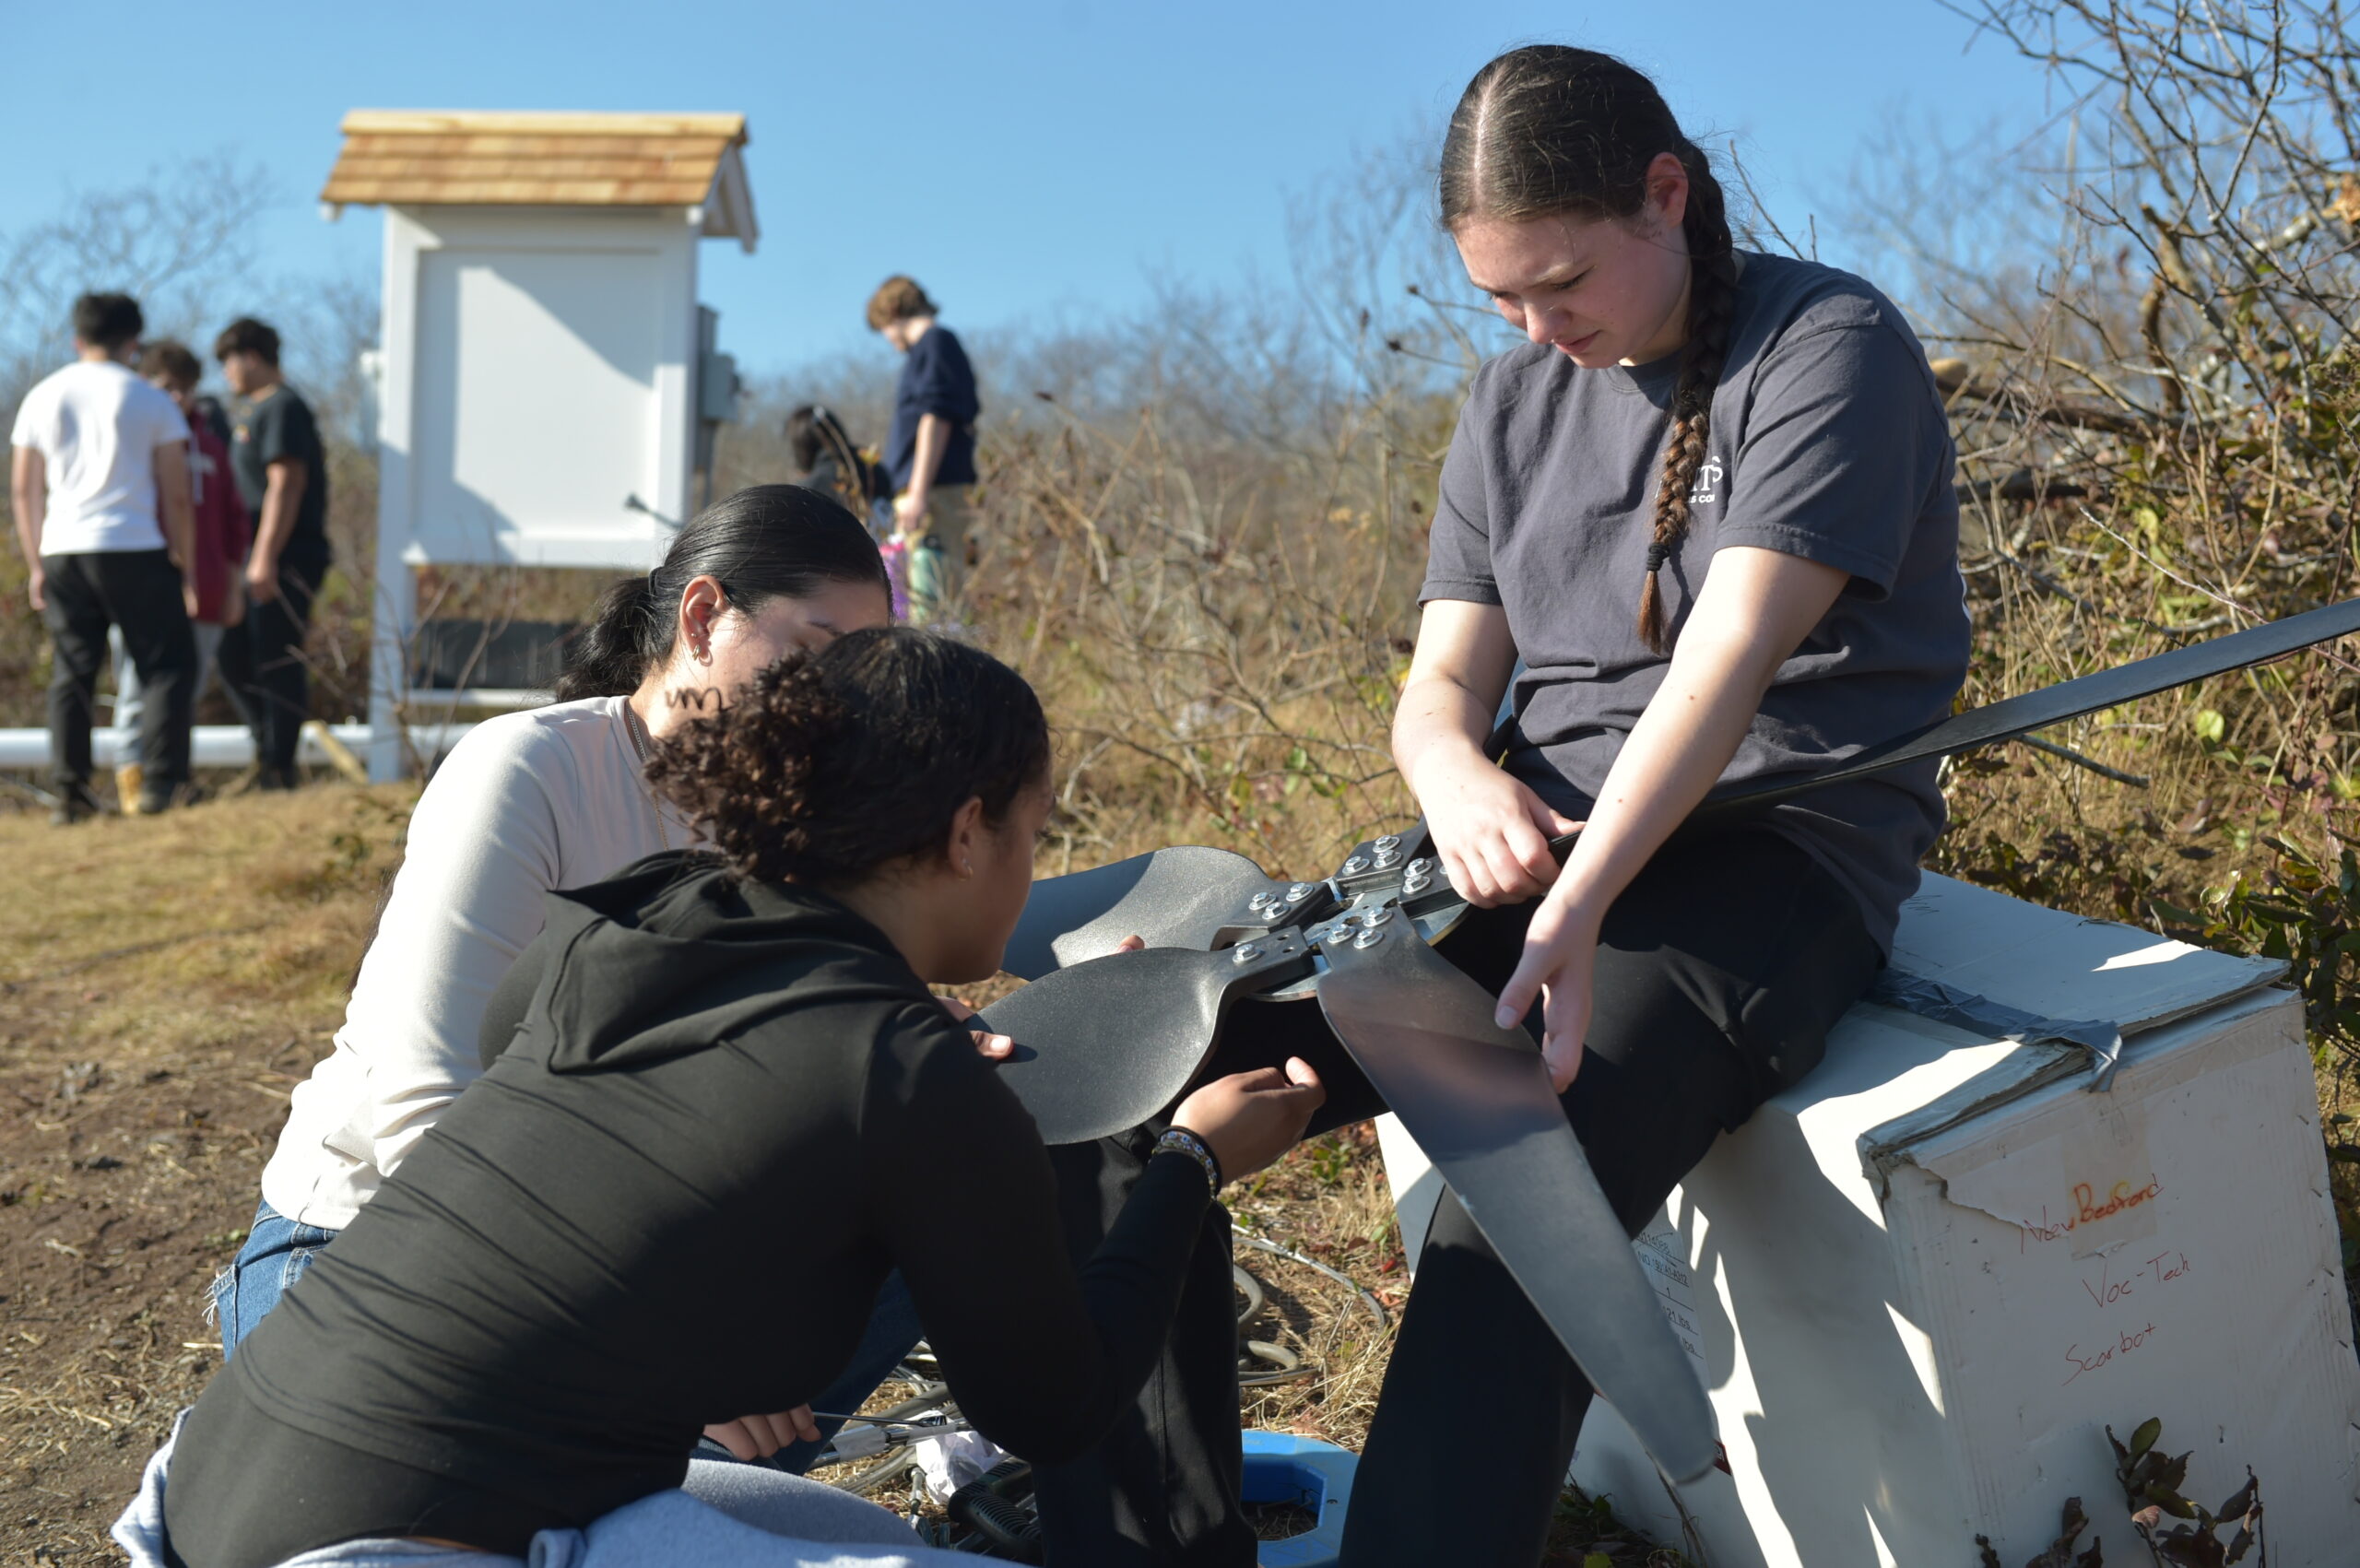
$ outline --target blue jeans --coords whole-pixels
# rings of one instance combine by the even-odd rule
[[[249,1234],[231,1264],[215,1279],[211,1290],[216,1319],[221,1337],[226,1362],[240,1343],[308,1268],[318,1252],[339,1233],[336,1231],[293,1221],[263,1202],[259,1204]]]
[[[227,1362],[236,1346],[273,1307],[339,1232],[289,1220],[265,1202],[258,1206],[253,1227],[232,1264],[217,1278],[211,1290]],[[923,1336],[907,1288],[897,1270],[884,1280],[859,1347],[838,1378],[810,1402],[815,1409],[844,1414],[857,1409]],[[801,1475],[841,1422],[820,1421],[821,1443],[796,1443],[758,1464]],[[726,1448],[702,1438],[695,1452],[700,1458],[732,1459]]]

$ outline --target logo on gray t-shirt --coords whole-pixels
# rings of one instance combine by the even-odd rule
[[[1691,505],[1717,503],[1717,488],[1724,477],[1725,470],[1718,457],[1709,454],[1699,471],[1689,499]]]

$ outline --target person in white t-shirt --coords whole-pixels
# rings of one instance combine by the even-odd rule
[[[56,824],[76,823],[104,809],[90,787],[92,706],[112,626],[119,629],[147,699],[139,732],[141,799],[123,805],[144,811],[161,810],[183,796],[188,779],[196,652],[190,621],[196,606],[187,423],[175,403],[132,370],[145,322],[136,301],[122,294],[92,293],[78,298],[72,313],[77,360],[37,383],[19,406],[12,433],[11,490],[19,542],[30,569],[29,598],[53,635],[53,668],[48,704]]]
[[[725,498],[685,525],[658,568],[614,584],[572,644],[554,705],[486,720],[462,739],[432,776],[409,821],[406,850],[330,1054],[293,1092],[289,1116],[262,1178],[262,1198],[241,1252],[213,1284],[215,1314],[227,1356],[359,1211],[482,1067],[481,1020],[495,986],[544,925],[544,894],[601,879],[641,858],[695,843],[694,832],[650,787],[642,770],[655,744],[794,648],[817,646],[850,631],[890,624],[887,575],[867,528],[833,500],[799,486],[766,484]],[[821,1409],[854,1409],[917,1337],[914,1310],[895,1281],[842,1389],[852,1404],[819,1403]],[[713,1439],[742,1458],[771,1454],[799,1433],[786,1417],[751,1416],[713,1430]],[[985,1054],[1005,1054],[1006,1042],[984,1036]]]

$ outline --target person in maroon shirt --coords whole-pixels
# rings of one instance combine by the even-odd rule
[[[137,367],[140,376],[173,398],[189,420],[191,438],[188,469],[194,513],[193,551],[196,609],[191,622],[197,648],[191,708],[202,695],[225,633],[243,620],[242,569],[252,538],[249,519],[231,474],[229,448],[195,406],[203,367],[194,352],[179,341],[164,339],[145,346]],[[123,655],[118,638],[116,658],[118,695],[114,713],[118,732],[136,732],[143,702],[136,672]],[[117,791],[126,811],[143,810],[143,771],[136,760],[116,767]]]

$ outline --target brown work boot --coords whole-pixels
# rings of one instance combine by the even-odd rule
[[[124,814],[139,814],[145,809],[140,803],[143,796],[144,768],[140,763],[134,761],[120,765],[113,771],[119,807]]]

